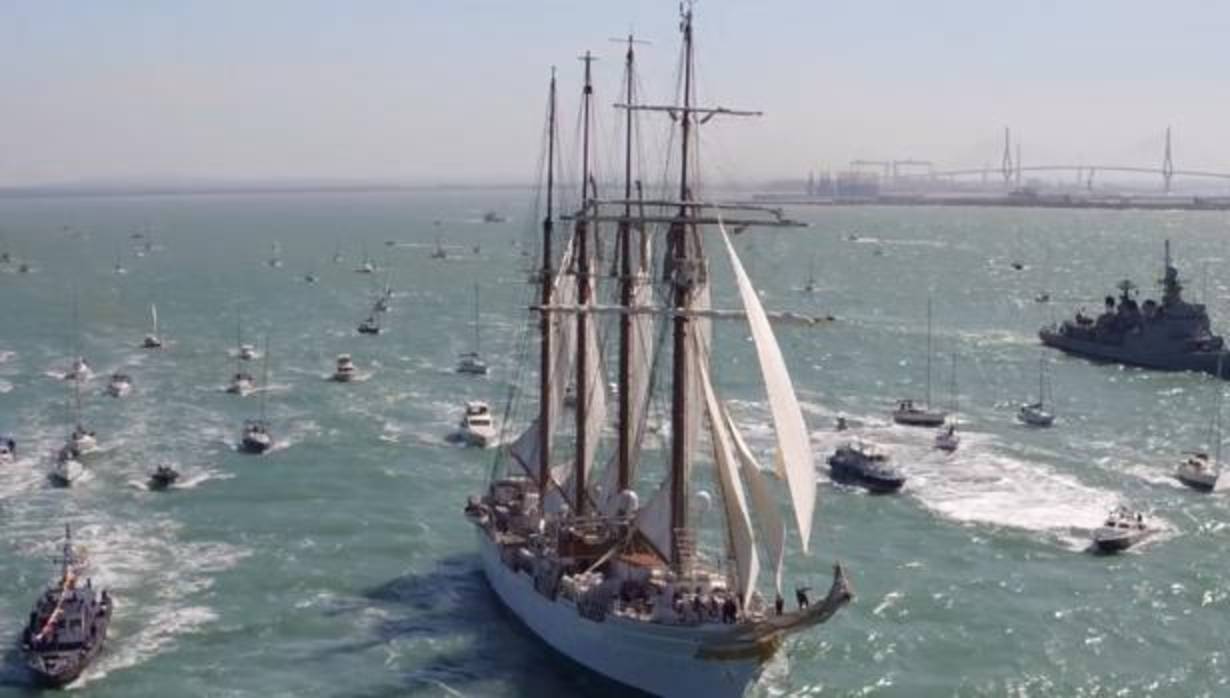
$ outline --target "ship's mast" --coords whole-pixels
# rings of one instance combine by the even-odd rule
[[[539,456],[539,475],[538,479],[540,502],[545,500],[550,479],[551,421],[551,361],[552,351],[550,314],[544,311],[540,319],[540,411],[538,420]],[[551,305],[554,275],[552,268],[552,237],[554,222],[554,211],[553,207],[556,121],[556,85],[555,70],[552,66],[550,79],[548,109],[546,211],[542,224],[543,238],[541,280],[541,303],[544,309]]]
[[[590,138],[592,89],[591,68],[594,58],[588,50],[581,59],[585,65],[584,83],[582,97],[582,194],[581,207],[582,215],[578,217],[574,230],[577,270],[577,301],[579,308],[591,303],[592,288],[589,241],[589,223],[587,219],[590,203]],[[587,426],[590,392],[593,388],[588,381],[589,363],[598,359],[590,356],[588,342],[589,324],[592,320],[588,313],[578,312],[576,318],[577,327],[576,374],[576,441],[574,475],[575,493],[574,509],[577,515],[584,515],[587,500],[585,464],[590,461],[589,455],[593,446],[589,442]]]
[[[671,562],[678,569],[683,561],[681,539],[688,527],[688,452],[689,434],[688,405],[690,353],[688,347],[691,321],[685,312],[679,312],[673,320],[673,368],[671,434]],[[693,70],[692,15],[691,6],[683,8],[682,24],[684,60],[683,102],[680,116],[681,138],[681,164],[679,188],[681,204],[676,222],[670,227],[668,244],[669,264],[674,290],[673,304],[678,311],[690,309],[693,286],[691,262],[688,258],[688,221],[691,211],[687,203],[690,199],[689,174],[689,149],[692,123],[691,102]]]
[[[629,374],[632,350],[632,316],[624,312],[620,317],[619,369],[618,382],[619,399],[618,412],[619,427],[617,491],[622,492],[630,487],[633,431]],[[621,255],[621,304],[625,309],[632,306],[634,286],[631,225],[632,199],[633,110],[629,108],[625,110],[626,121],[625,146],[624,220],[619,223],[618,230]],[[626,67],[626,104],[630,107],[634,104],[634,38],[630,33],[627,38]]]

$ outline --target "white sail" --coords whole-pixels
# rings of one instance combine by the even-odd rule
[[[158,320],[156,306],[157,305],[151,304],[152,329],[152,333],[156,338],[158,331]]]
[[[724,404],[723,415],[732,437],[736,452],[742,465],[741,471],[749,492],[753,517],[761,541],[774,563],[774,578],[776,591],[780,595],[782,591],[782,581],[785,546],[785,526],[767,482],[767,475],[763,473]]]
[[[756,292],[747,275],[723,225],[719,222],[719,228],[728,253],[752,333],[768,397],[778,442],[778,447],[800,534],[802,550],[806,553],[808,549],[816,496],[816,479],[812,453],[805,423],[783,357]]]
[[[550,395],[539,398],[548,400],[552,424],[548,425],[548,434],[553,434],[557,428],[563,409],[564,398],[567,387],[571,380],[574,355],[575,319],[557,315],[551,318],[552,345]],[[537,418],[511,445],[510,454],[527,472],[532,477],[537,478],[540,459],[539,421]],[[560,270],[556,275],[552,297],[554,302],[572,304],[576,302],[576,277],[571,271],[573,254],[570,244],[561,259]]]
[[[745,494],[739,477],[733,441],[723,409],[714,392],[705,363],[699,362],[698,379],[704,396],[706,412],[711,430],[714,462],[725,515],[730,551],[735,561],[738,588],[744,608],[748,607],[759,572],[759,561]]]

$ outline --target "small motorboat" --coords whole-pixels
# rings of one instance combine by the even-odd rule
[[[1217,465],[1206,452],[1191,452],[1178,465],[1175,476],[1182,483],[1196,490],[1209,493],[1215,489],[1219,476]]]
[[[377,314],[373,313],[358,325],[357,330],[360,334],[377,335],[381,333],[382,329],[379,323]]]
[[[1029,426],[1038,427],[1048,427],[1052,426],[1055,418],[1053,414],[1045,409],[1043,403],[1038,402],[1022,405],[1018,411],[1017,417],[1019,421]]]
[[[337,382],[351,382],[357,377],[357,369],[350,354],[341,354],[337,357],[335,370],[330,379]]]
[[[245,396],[249,394],[255,390],[255,383],[253,377],[246,372],[241,371],[234,374],[229,385],[225,388],[227,393]]]
[[[85,473],[85,468],[69,447],[64,447],[57,455],[48,476],[52,485],[59,487],[68,487],[81,478]]]
[[[151,474],[147,484],[149,489],[155,491],[165,490],[171,487],[179,478],[179,473],[170,465],[158,465]]]
[[[849,424],[847,418],[843,416],[838,416],[836,422],[835,427],[835,431],[845,431],[849,428]]]
[[[304,275],[303,280],[306,283],[310,284],[314,284],[319,281],[318,277],[312,273],[308,273]]]
[[[1094,530],[1092,538],[1095,547],[1098,551],[1108,553],[1119,552],[1127,549],[1144,539],[1152,532],[1145,521],[1142,513],[1130,511],[1127,507],[1120,506],[1110,512],[1103,525]]]
[[[1035,296],[1035,302],[1040,303],[1046,303],[1050,302],[1051,298],[1049,294],[1050,293],[1042,292]]]
[[[936,449],[951,453],[957,450],[960,444],[960,439],[955,430],[955,425],[951,424],[939,430],[935,436],[934,445]]]
[[[269,431],[266,421],[257,419],[245,422],[242,433],[240,444],[240,451],[249,454],[262,454],[270,449],[273,444],[273,439]]]
[[[126,396],[132,391],[132,380],[130,376],[123,373],[118,372],[112,374],[109,380],[106,390],[107,394],[116,398],[121,398]]]
[[[899,401],[892,414],[893,421],[898,424],[907,426],[928,427],[939,427],[943,425],[948,415],[942,411],[919,407],[910,398]]]
[[[507,221],[506,217],[494,211],[488,211],[483,214],[483,223],[502,223]]]
[[[63,375],[64,380],[76,380],[81,381],[88,380],[93,376],[93,372],[87,361],[83,357],[79,356],[74,359],[71,369]]]
[[[904,484],[906,477],[889,463],[889,457],[887,453],[870,444],[859,442],[852,442],[841,446],[828,459],[831,477],[834,481],[861,486],[873,493],[888,493],[898,491]]]
[[[10,464],[16,461],[17,456],[16,454],[17,448],[15,439],[9,436],[0,435],[0,465]]]
[[[482,448],[486,448],[494,444],[498,436],[490,411],[488,404],[482,401],[470,401],[465,404],[465,411],[455,438],[467,445]]]
[[[251,344],[240,344],[237,351],[237,355],[240,360],[254,360],[258,356],[256,348]]]

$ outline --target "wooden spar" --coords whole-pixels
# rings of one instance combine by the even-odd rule
[[[691,216],[688,223],[693,226],[708,225],[716,225],[720,222],[729,228],[735,228],[731,232],[736,235],[745,227],[781,227],[799,228],[810,227],[810,224],[786,219],[778,220],[756,219],[735,219],[724,217],[711,217]],[[680,221],[678,216],[661,215],[655,216],[640,214],[630,217],[619,215],[583,215],[572,214],[561,218],[571,221],[584,221],[596,223],[614,223],[627,222],[648,224],[657,223],[676,223]]]
[[[632,348],[632,316],[624,313],[620,319],[618,387],[619,399],[618,412],[619,430],[618,435],[617,492],[622,492],[630,488],[632,449],[633,445],[630,385],[630,367]],[[631,221],[632,213],[632,166],[633,110],[627,110],[625,124],[625,144],[624,220],[619,223],[618,231],[620,251],[621,287],[621,304],[624,309],[632,307],[634,284],[640,281],[633,278]],[[627,40],[626,67],[626,99],[628,104],[634,103],[634,37],[629,33]]]
[[[690,321],[685,315],[673,318],[673,372],[671,426],[671,541],[670,560],[677,573],[683,573],[684,552],[681,548],[681,536],[685,536],[688,523],[688,421],[689,353],[688,344]],[[688,217],[692,211],[681,205],[677,219],[670,227],[665,268],[674,286],[674,306],[679,309],[690,308],[692,287],[687,250]],[[682,115],[680,119],[681,143],[680,201],[691,199],[689,184],[689,141],[691,136],[692,44],[692,15],[689,7],[683,11],[684,74]]]
[[[540,411],[538,421],[538,436],[539,472],[538,481],[539,501],[545,501],[551,477],[550,473],[551,439],[551,371],[552,365],[551,316],[544,312],[540,319]],[[543,232],[541,283],[541,298],[544,305],[551,305],[554,277],[552,266],[553,200],[556,122],[556,80],[554,67],[552,67],[549,88],[548,115],[548,137],[546,200],[546,213],[542,224]]]
[[[613,107],[633,111],[646,111],[665,112],[676,118],[680,114],[702,115],[706,117],[701,123],[716,115],[747,116],[763,116],[763,111],[741,110],[731,109],[723,107],[696,107],[686,106],[682,109],[676,106],[664,105],[634,105],[615,103]]]
[[[584,515],[588,497],[585,468],[592,446],[589,442],[587,424],[590,392],[594,387],[589,385],[588,377],[589,363],[598,359],[589,355],[588,336],[590,319],[587,314],[577,314],[576,349],[576,443],[574,467],[575,500],[574,509],[576,515]],[[591,68],[594,58],[588,50],[581,59],[586,64],[582,100],[582,211],[588,206],[590,174],[590,130],[592,93]],[[590,302],[592,283],[590,274],[589,225],[588,220],[577,220],[574,230],[577,270],[577,302],[583,306]]]

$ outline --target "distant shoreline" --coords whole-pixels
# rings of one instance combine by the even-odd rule
[[[190,196],[344,193],[380,193],[446,191],[523,191],[533,188],[526,184],[368,184],[284,184],[150,185],[117,186],[99,185],[59,185],[16,187],[0,187],[0,199],[65,198]]]

